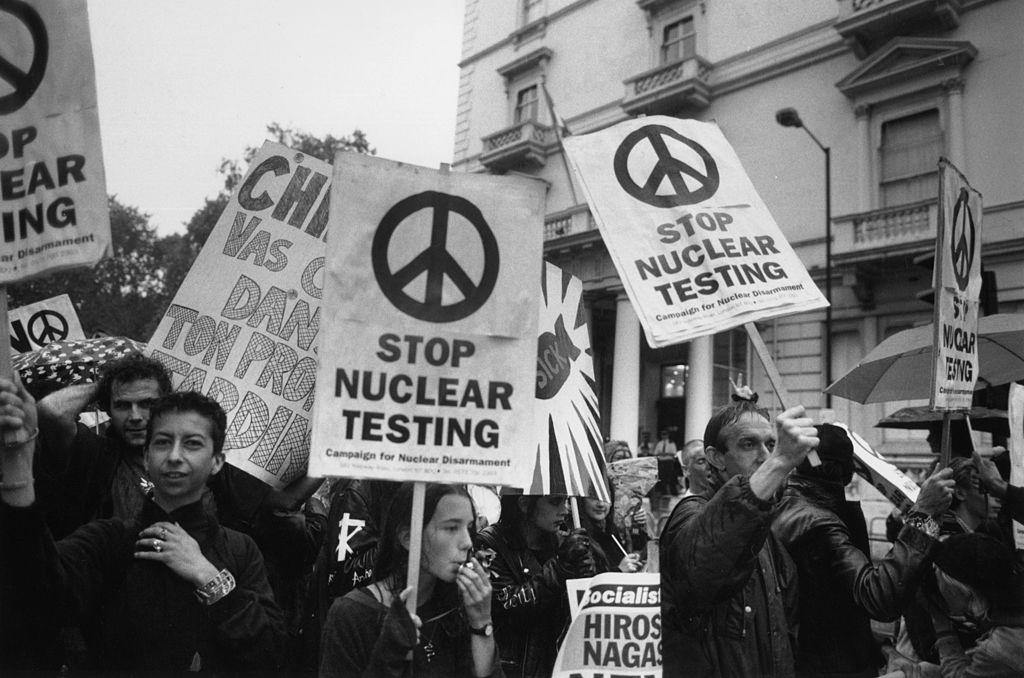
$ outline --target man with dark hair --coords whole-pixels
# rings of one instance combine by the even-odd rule
[[[802,406],[794,407],[777,416],[774,428],[765,410],[749,400],[740,400],[715,411],[704,432],[705,453],[711,468],[711,490],[679,500],[661,534],[663,669],[666,676],[741,676],[780,677],[793,675],[791,622],[795,622],[795,570],[791,560],[769,529],[779,494],[789,474],[819,442]]]
[[[858,505],[845,500],[845,487],[852,479],[854,468],[852,443],[842,428],[831,425],[817,426],[821,465],[813,467],[804,459],[790,478],[771,529],[796,562],[799,584],[799,628],[796,668],[797,676],[876,676],[884,660],[871,632],[870,619],[893,621],[899,616],[923,574],[927,573],[939,531],[935,517],[942,515],[952,496],[952,470],[939,470],[923,483],[922,488],[893,547],[877,564],[872,564],[864,518]]]
[[[250,537],[221,526],[202,501],[208,480],[224,467],[225,414],[216,402],[195,392],[174,393],[150,404],[149,439],[142,462],[153,484],[139,512],[129,520],[112,519],[90,522],[57,543],[47,529],[33,489],[36,405],[20,385],[0,377],[0,394],[5,408],[0,423],[21,442],[5,445],[1,459],[3,482],[0,486],[0,584],[7,618],[23,621],[29,629],[44,629],[50,623],[77,623],[84,631],[94,664],[85,668],[128,671],[271,670],[280,666],[284,636],[280,612],[274,602],[259,550]]]

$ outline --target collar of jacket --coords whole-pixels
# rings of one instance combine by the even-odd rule
[[[845,499],[845,488],[841,483],[817,478],[811,478],[795,472],[790,476],[787,486],[787,493],[799,494],[814,503],[836,512],[840,510]]]
[[[201,544],[217,531],[219,524],[214,514],[205,508],[202,499],[169,512],[165,511],[155,503],[150,495],[146,499],[139,517],[140,529],[157,522],[162,521],[175,523],[184,529]]]

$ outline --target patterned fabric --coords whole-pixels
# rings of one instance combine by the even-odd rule
[[[121,337],[98,337],[93,339],[58,341],[37,350],[12,357],[12,365],[26,385],[45,381],[58,383],[65,386],[80,383],[88,383],[98,381],[100,367],[106,363],[136,353],[143,353],[145,345],[130,339]]]

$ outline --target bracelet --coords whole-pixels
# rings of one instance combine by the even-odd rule
[[[214,578],[204,585],[195,590],[195,594],[201,603],[208,606],[214,604],[235,589],[236,583],[232,574],[225,568],[220,571]]]
[[[32,479],[18,481],[6,482],[0,481],[0,491],[8,491],[21,489],[32,485],[33,481]]]
[[[933,539],[938,539],[940,532],[939,524],[931,517],[923,513],[912,511],[907,514],[904,524],[920,531]]]
[[[6,448],[11,449],[20,447],[30,442],[34,441],[38,438],[40,430],[37,426],[32,433],[30,433],[29,437],[22,441],[17,441],[11,442],[5,441],[3,446]]]

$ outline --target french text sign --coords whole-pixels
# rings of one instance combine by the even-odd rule
[[[666,346],[766,318],[826,307],[827,303],[775,223],[717,124],[655,116],[626,121],[596,133],[566,138],[566,149],[613,261],[652,347]]]
[[[309,475],[334,475],[418,481],[457,482],[522,487],[528,483],[536,440],[532,430],[537,338],[537,301],[535,282],[540,276],[543,184],[524,178],[441,172],[350,153],[337,154],[330,222],[346,224],[346,237],[329,239],[324,304],[325,320]]]
[[[224,449],[230,462],[277,488],[306,473],[317,361],[325,248],[324,241],[331,169],[325,162],[267,141],[253,160],[148,344],[153,356],[163,362],[173,374],[177,390],[198,390],[216,399],[229,415]]]
[[[0,286],[68,268],[94,265],[110,249],[110,226],[101,147],[92,51],[85,1],[13,0],[0,3],[0,143],[0,234],[4,243],[0,249]]]
[[[971,188],[965,177],[947,160],[941,159],[939,164],[940,186],[938,229],[933,272],[935,337],[931,403],[933,410],[956,410],[970,408],[978,373],[978,348],[977,344],[979,301],[981,286],[982,201],[980,193]]]

